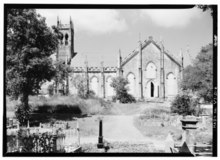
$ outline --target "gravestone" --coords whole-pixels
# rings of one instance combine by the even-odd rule
[[[185,142],[189,147],[190,145],[189,149],[193,154],[194,152],[194,150],[195,146],[194,148],[195,139],[194,132],[197,128],[197,126],[198,120],[194,118],[186,118],[185,120],[185,118],[181,120],[182,124],[183,133],[182,136],[182,146]]]

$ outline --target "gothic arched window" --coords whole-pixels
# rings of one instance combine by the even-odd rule
[[[146,77],[149,78],[153,78],[151,79],[156,78],[156,71],[157,71],[156,67],[154,63],[151,62],[147,65],[146,70]]]

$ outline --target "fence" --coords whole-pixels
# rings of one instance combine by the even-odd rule
[[[51,127],[53,128],[42,128],[46,126],[44,126],[40,124],[39,128],[30,128],[28,124],[28,128],[22,128],[12,129],[8,129],[7,140],[7,152],[28,152],[41,153],[62,152],[73,152],[78,151],[81,149],[80,144],[80,140],[79,125],[77,120],[77,124],[76,128],[72,129],[66,129]],[[42,133],[42,130],[47,132]],[[50,132],[47,131],[50,130]]]

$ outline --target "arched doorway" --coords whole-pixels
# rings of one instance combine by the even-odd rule
[[[175,96],[177,93],[177,82],[176,78],[173,73],[169,73],[167,76],[167,96]]]
[[[158,87],[159,89],[159,87],[156,82],[152,81],[150,81],[146,84],[145,88],[144,97],[148,98],[152,98],[159,97],[158,93],[159,93]]]
[[[129,81],[128,88],[129,88],[128,93],[134,96],[135,96],[135,77],[133,73],[129,73],[127,77],[128,83]]]
[[[150,86],[151,85],[150,93],[151,97],[154,97],[154,84],[151,82]]]
[[[94,90],[95,95],[98,96],[98,78],[96,77],[92,77],[90,81],[90,88],[93,92]]]
[[[107,77],[106,82],[106,97],[112,97],[114,94],[114,89],[110,86],[112,82],[112,77],[110,76],[111,77]]]

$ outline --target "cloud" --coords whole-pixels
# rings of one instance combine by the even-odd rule
[[[49,26],[54,25],[56,25],[58,15],[62,23],[69,23],[70,17],[71,16],[74,23],[74,26],[76,30],[85,31],[91,32],[97,34],[101,34],[115,32],[121,32],[126,30],[127,29],[127,25],[125,19],[121,17],[118,11],[111,9],[99,9],[101,10],[93,9],[43,9],[39,9],[36,11],[42,15],[42,16],[46,17],[46,21]]]
[[[200,18],[202,14],[202,11],[198,9],[194,8],[192,9],[164,9],[146,10],[141,10],[141,15],[142,19],[144,17],[149,16],[153,22],[159,26],[168,28],[171,27],[184,27],[186,26],[194,19]]]

